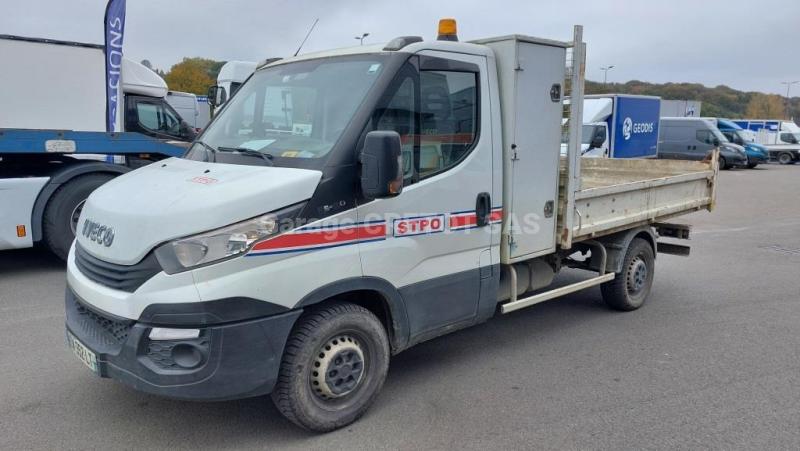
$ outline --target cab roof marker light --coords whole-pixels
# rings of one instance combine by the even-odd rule
[[[149,339],[154,341],[161,340],[181,340],[194,339],[199,337],[200,333],[200,329],[185,329],[163,328],[156,327],[151,329],[149,335]]]
[[[440,19],[438,27],[438,35],[437,40],[444,41],[458,41],[457,32],[457,24],[455,19],[451,18],[444,18]]]
[[[400,36],[390,41],[383,49],[385,51],[396,51],[400,50],[410,44],[423,41],[423,38],[419,36]]]

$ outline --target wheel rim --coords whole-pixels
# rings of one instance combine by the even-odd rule
[[[632,260],[627,272],[626,283],[627,281],[627,289],[629,294],[634,296],[640,294],[645,288],[647,283],[648,273],[647,263],[640,257],[638,256]]]
[[[77,234],[78,221],[86,200],[83,200],[77,204],[72,213],[70,217],[70,229],[73,235]]]
[[[791,160],[791,156],[790,156],[786,154],[781,154],[779,158],[779,162],[783,164],[788,164]]]
[[[342,334],[329,339],[318,351],[312,364],[311,376],[309,381],[313,394],[320,399],[327,401],[347,396],[357,390],[364,378],[366,361],[364,349],[357,338],[348,334]]]

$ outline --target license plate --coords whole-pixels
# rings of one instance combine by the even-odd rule
[[[80,360],[96,374],[98,373],[97,361],[95,353],[90,350],[84,345],[73,335],[69,332],[66,332],[66,339],[68,345],[78,359]]]

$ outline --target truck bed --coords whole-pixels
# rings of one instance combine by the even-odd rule
[[[713,210],[717,166],[715,154],[714,160],[705,162],[674,160],[582,158],[580,172],[580,188],[575,193],[575,214],[571,237],[560,234],[557,239],[560,247],[569,248],[571,243],[605,235],[640,225],[663,221],[672,217],[703,209]],[[572,212],[566,211],[566,159],[562,157],[559,186],[558,230],[564,230],[565,217]]]

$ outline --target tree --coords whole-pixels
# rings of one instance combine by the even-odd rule
[[[750,118],[775,119],[783,119],[785,112],[784,100],[778,95],[769,95],[758,93],[754,93],[751,97],[746,109],[746,116]]]
[[[223,63],[208,59],[196,57],[194,58],[185,58],[179,63],[172,66],[170,70],[164,77],[168,85],[170,90],[182,91],[202,95],[206,94],[208,88],[216,83],[216,77]]]

